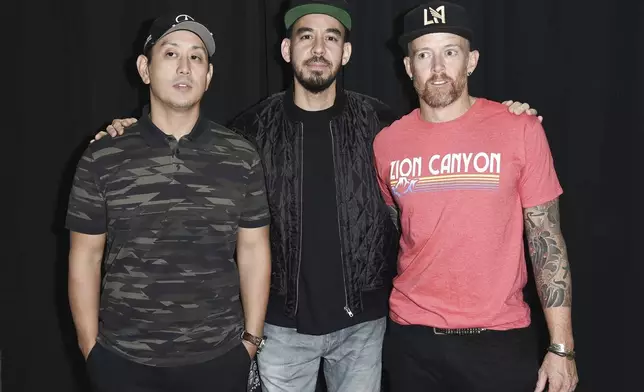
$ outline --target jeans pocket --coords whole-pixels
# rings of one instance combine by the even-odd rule
[[[243,350],[244,358],[248,360],[249,366],[252,361],[252,360],[251,356],[246,347],[245,344],[241,343],[240,342],[241,350]]]
[[[96,357],[96,352],[100,343],[96,342],[88,354],[88,355],[85,361],[86,365],[89,366],[94,360],[95,355]]]

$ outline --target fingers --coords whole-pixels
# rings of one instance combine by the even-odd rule
[[[106,128],[106,132],[107,134],[108,132],[110,136],[115,137],[119,134],[117,130],[113,124],[112,125],[108,125]],[[101,132],[104,133],[105,133],[105,132]]]
[[[103,131],[101,131],[97,133],[94,138],[91,142],[96,141],[94,140],[99,140],[103,137],[107,135],[107,132]]]
[[[543,370],[539,370],[537,383],[534,392],[543,392],[545,388],[547,380],[547,376],[545,372]]]
[[[124,119],[114,119],[111,125],[106,129],[110,134],[112,136],[122,135],[125,129],[130,126],[136,123],[138,121],[134,118],[128,118]],[[113,129],[114,133],[111,132]]]
[[[523,113],[527,111],[530,107],[527,103],[514,102],[510,107],[510,111],[513,113],[518,115]]]
[[[509,104],[509,111],[512,113],[517,114],[517,112],[516,112],[518,109],[522,104],[521,102],[514,102],[514,100],[510,106]]]
[[[564,377],[563,379],[558,377],[549,377],[548,380],[548,392],[570,392],[574,391],[577,385],[577,381],[578,381],[577,377]]]
[[[571,392],[575,390],[577,386],[578,382],[578,377],[576,373],[572,373],[574,374],[568,374],[561,383],[561,389],[559,389],[563,392]]]
[[[137,122],[137,119],[133,118],[129,118],[121,120],[121,124],[123,125],[123,128],[125,128],[129,127]]]
[[[110,126],[112,127],[116,134],[113,134],[112,136],[120,135],[122,134],[125,127],[126,127],[124,123],[125,120],[115,119]],[[110,134],[112,134],[111,131]]]
[[[563,384],[561,380],[549,379],[548,382],[548,392],[568,392],[568,390],[564,383]]]
[[[529,104],[511,100],[507,100],[502,102],[502,104],[508,106],[511,113],[518,115],[525,113],[529,115],[537,115],[538,113],[537,109],[530,108]],[[543,118],[542,116],[538,116],[539,121],[542,122]]]
[[[125,129],[136,123],[138,119],[132,118],[127,118],[125,119],[114,119],[112,123],[106,127],[105,131],[101,131],[96,134],[94,138],[90,142],[90,144],[97,140],[99,140],[103,137],[109,134],[112,138],[123,134]]]
[[[578,381],[578,377],[574,377],[572,381],[571,385],[569,389],[570,392],[572,392],[576,389],[579,379]]]

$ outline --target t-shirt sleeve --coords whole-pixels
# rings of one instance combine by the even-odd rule
[[[376,174],[379,187],[384,200],[387,205],[391,206],[395,205],[387,179],[387,164],[383,164],[381,161],[382,157],[382,154],[379,150],[378,145],[379,147],[378,139],[376,139],[373,146],[374,148],[374,158]]]
[[[68,206],[66,218],[66,226],[69,230],[85,234],[104,234],[107,230],[107,224],[106,207],[104,193],[99,184],[99,176],[92,152],[88,146],[82,156],[77,166],[68,202]]]
[[[265,226],[270,223],[270,215],[265,184],[265,178],[262,164],[258,154],[254,153],[252,158],[251,167],[248,174],[247,181],[247,186],[240,219],[239,226],[243,228],[256,228]]]
[[[524,134],[524,166],[520,176],[519,191],[523,208],[533,207],[547,202],[553,200],[563,193],[555,170],[550,148],[543,128],[538,120],[534,119],[525,127]]]

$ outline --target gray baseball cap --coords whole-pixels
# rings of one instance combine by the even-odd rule
[[[187,14],[174,14],[158,17],[153,23],[149,31],[149,34],[144,44],[143,51],[144,53],[162,38],[167,35],[175,31],[184,30],[189,31],[197,35],[204,43],[210,57],[214,56],[216,45],[212,33],[203,25]]]

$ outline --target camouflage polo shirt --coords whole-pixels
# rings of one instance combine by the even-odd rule
[[[253,228],[268,225],[269,217],[262,166],[258,154],[249,142],[236,133],[203,118],[199,120],[192,132],[178,140],[165,134],[152,123],[146,110],[138,123],[116,138],[106,137],[90,145],[78,164],[69,201],[66,225],[72,231],[89,234],[107,233],[99,317],[99,341],[103,346],[136,362],[157,366],[176,366],[207,361],[225,353],[239,343],[243,322],[238,271],[234,258],[238,228]]]

